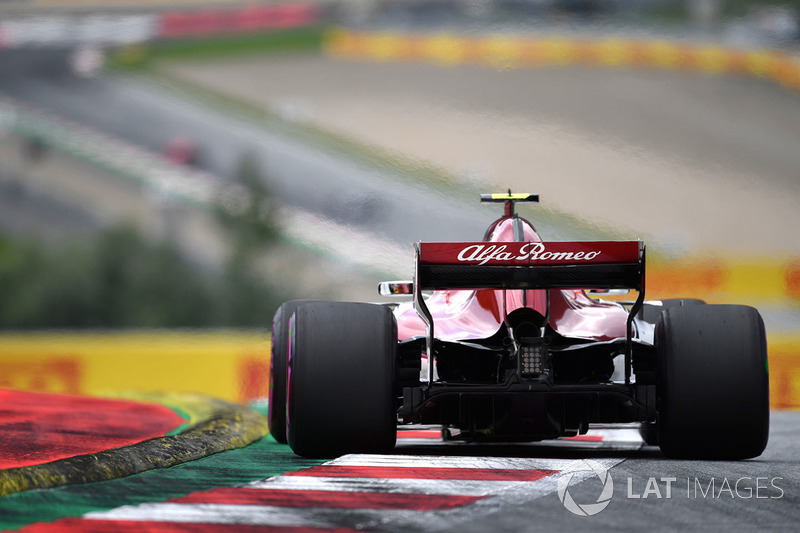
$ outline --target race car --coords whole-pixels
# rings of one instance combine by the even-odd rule
[[[670,458],[741,459],[759,456],[767,445],[769,422],[768,366],[764,323],[757,309],[740,305],[709,305],[698,299],[645,300],[645,244],[640,241],[543,242],[532,224],[514,211],[516,202],[538,202],[538,195],[508,193],[480,195],[483,202],[504,203],[504,214],[489,226],[481,242],[420,242],[415,245],[413,281],[380,283],[380,294],[406,296],[406,302],[387,304],[289,300],[274,315],[268,417],[271,434],[302,457],[329,458],[349,453],[390,453],[395,446],[398,425],[439,425],[447,438],[481,442],[527,442],[586,434],[590,424],[638,424],[646,444],[657,445]],[[606,294],[635,291],[635,301],[611,301]]]

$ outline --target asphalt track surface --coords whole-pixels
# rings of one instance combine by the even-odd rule
[[[496,71],[474,67],[445,68],[418,64],[385,65],[342,61],[313,56],[296,59],[212,61],[163,67],[175,75],[273,109],[306,107],[311,121],[460,174],[466,182],[490,181],[543,194],[545,208],[554,206],[590,219],[596,233],[609,224],[622,238],[645,238],[653,249],[701,250],[721,248],[741,253],[796,253],[798,242],[784,237],[783,226],[800,224],[795,206],[800,193],[796,172],[800,156],[794,148],[800,141],[800,97],[762,81],[625,70],[614,72],[586,69]],[[232,177],[243,152],[255,153],[267,175],[271,191],[282,204],[301,208],[406,245],[421,240],[469,240],[479,238],[497,211],[476,204],[474,195],[439,194],[388,167],[376,169],[213,110],[181,94],[166,92],[160,87],[122,77],[77,78],[68,72],[64,52],[28,50],[0,54],[0,93],[161,153],[175,136],[187,136],[198,142],[201,164],[219,176]],[[543,219],[534,219],[546,239],[592,238]]]
[[[446,169],[465,183],[495,183],[494,188],[541,193],[544,208],[556,207],[597,225],[609,224],[627,238],[644,238],[652,251],[672,246],[693,251],[717,249],[751,253],[798,252],[799,243],[785,237],[783,228],[800,224],[796,207],[800,192],[796,169],[800,163],[800,96],[762,80],[628,68],[608,69],[584,67],[498,70],[475,66],[445,66],[415,61],[390,63],[339,60],[322,56],[163,62],[159,72],[280,112],[300,117],[340,133]]]
[[[66,54],[50,51],[22,50],[0,55],[0,92],[26,104],[48,111],[162,154],[171,138],[189,135],[200,146],[203,167],[223,177],[231,177],[238,167],[240,157],[246,153],[255,154],[269,178],[270,192],[284,205],[295,206],[387,236],[397,242],[410,244],[419,240],[464,240],[479,239],[496,214],[494,210],[479,207],[471,197],[471,207],[465,207],[462,198],[454,199],[434,194],[426,187],[400,179],[393,172],[378,172],[319,149],[302,145],[185,99],[185,95],[170,94],[146,84],[139,84],[118,77],[80,78],[71,75],[65,65]]]

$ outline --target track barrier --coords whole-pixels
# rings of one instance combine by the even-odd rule
[[[165,331],[129,333],[37,333],[0,335],[0,388],[71,394],[108,395],[120,390],[154,391],[171,391],[175,393],[200,393],[229,401],[241,403],[268,396],[270,357],[269,335],[261,332],[210,332]],[[800,366],[798,362],[799,334],[768,335],[771,396],[771,407],[778,409],[800,409]]]
[[[331,57],[382,62],[403,62],[420,61],[440,66],[477,65],[503,70],[530,68],[561,67],[576,65],[610,68],[638,68],[740,75],[773,81],[788,89],[800,90],[800,57],[778,50],[748,50],[731,48],[714,44],[695,44],[662,40],[644,40],[618,38],[518,37],[503,35],[479,37],[466,37],[448,33],[421,35],[386,32],[364,32],[336,29],[329,32],[323,44],[325,52]]]
[[[148,332],[76,333],[0,334],[0,388],[71,394],[107,395],[126,390],[185,393],[201,393],[224,400],[242,403],[268,395],[270,353],[269,334],[257,332],[152,331]]]
[[[800,306],[800,257],[790,256],[771,256],[765,255],[741,256],[728,252],[720,252],[714,255],[697,256],[689,254],[677,257],[649,257],[647,267],[647,298],[652,299],[690,297],[703,299],[710,303],[736,303],[756,306],[785,307],[791,308]]]

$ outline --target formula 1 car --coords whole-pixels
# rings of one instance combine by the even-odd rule
[[[481,242],[416,243],[415,270],[412,282],[383,282],[379,288],[382,295],[406,295],[411,301],[396,304],[294,301],[283,303],[274,316],[268,419],[272,435],[302,457],[327,458],[349,453],[387,453],[394,448],[398,424],[440,424],[446,437],[471,441],[525,442],[586,434],[590,424],[638,423],[646,443],[659,446],[666,456],[676,458],[742,459],[761,455],[768,441],[769,405],[766,340],[763,320],[755,308],[738,305],[708,305],[696,299],[645,301],[645,245],[640,241],[542,242],[533,225],[515,213],[516,202],[538,202],[538,195],[509,193],[482,195],[481,201],[505,203],[505,214],[491,224]],[[597,295],[629,290],[639,291],[634,302],[603,301]]]

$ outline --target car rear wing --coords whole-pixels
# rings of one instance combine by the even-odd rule
[[[628,316],[626,362],[626,382],[629,382],[632,350],[632,320],[641,308],[644,300],[645,278],[645,244],[641,241],[574,241],[570,242],[472,242],[450,243],[416,243],[415,250],[414,306],[417,312],[426,324],[428,357],[433,353],[434,326],[432,317],[421,294],[423,290],[453,289],[636,289],[639,295]]]
[[[644,276],[644,244],[640,241],[582,241],[574,242],[416,243],[416,284],[421,290],[490,288],[495,289],[542,289],[551,288],[574,289],[642,289]]]

